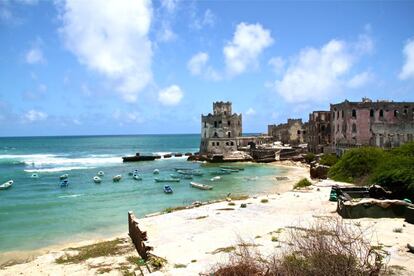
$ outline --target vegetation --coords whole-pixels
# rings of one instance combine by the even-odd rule
[[[278,237],[274,236],[272,236],[271,239],[272,242],[277,242],[278,241]]]
[[[212,252],[210,252],[214,255],[218,253],[229,253],[235,250],[236,248],[233,246],[228,246],[230,247],[218,248]]]
[[[233,202],[229,202],[228,205],[230,206],[234,206],[237,205]]]
[[[307,187],[312,185],[312,184],[307,178],[303,178],[294,185],[294,189],[302,188]]]
[[[339,160],[336,154],[326,154],[322,155],[319,161],[320,164],[322,165],[331,166],[335,165],[338,161]]]
[[[269,200],[265,198],[263,200],[262,198],[260,202],[263,203],[268,203]]]
[[[230,200],[245,200],[249,198],[249,197],[250,196],[246,195],[240,194],[242,195],[233,195],[228,197],[232,199]]]
[[[174,264],[174,268],[185,268],[188,267],[184,264]]]
[[[346,274],[363,276],[367,275],[378,275],[385,271],[384,256],[385,252],[372,248],[369,242],[364,239],[363,231],[359,228],[354,228],[342,223],[341,219],[332,221],[327,220],[317,222],[308,229],[298,228],[293,228],[287,238],[287,242],[290,246],[280,254],[275,254],[268,256],[263,256],[255,248],[244,246],[238,246],[235,251],[230,253],[228,261],[224,263],[219,263],[212,267],[208,274],[219,276],[229,276],[238,275],[242,276],[255,275],[278,275],[282,276],[295,275],[301,276],[312,275],[327,275],[338,276]]]
[[[86,260],[91,258],[95,258],[103,256],[111,256],[124,254],[131,250],[132,248],[125,239],[118,239],[120,238],[114,240],[102,242],[77,248],[70,248],[70,250],[77,251],[79,252],[75,255],[66,254],[56,259],[55,262],[59,264],[72,263],[78,263]]]
[[[311,153],[307,153],[304,157],[306,163],[310,164],[312,162],[316,160],[316,158],[315,154]]]
[[[349,150],[339,160],[329,171],[328,176],[337,181],[349,182],[363,185],[374,184],[378,184],[391,191],[394,197],[399,199],[408,198],[414,201],[414,142],[411,142],[394,149],[387,151],[377,148],[372,148],[368,147]]]
[[[175,207],[169,207],[164,210],[164,213],[170,213],[176,211],[183,210],[187,208],[187,206],[177,206]]]

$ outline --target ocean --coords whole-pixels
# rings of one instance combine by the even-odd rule
[[[237,194],[255,194],[272,191],[276,184],[273,175],[286,173],[286,169],[282,169],[271,165],[248,163],[239,163],[235,165],[245,167],[244,171],[221,176],[219,180],[211,181],[213,171],[217,171],[220,164],[210,164],[186,161],[186,157],[181,157],[144,162],[122,163],[122,156],[133,155],[137,152],[144,154],[163,154],[177,152],[198,152],[200,135],[190,135],[145,135],[123,136],[35,137],[0,138],[0,184],[12,179],[15,183],[9,190],[0,190],[0,252],[20,250],[34,250],[49,246],[99,237],[107,237],[127,231],[127,212],[131,210],[139,217],[171,207],[191,204],[192,202],[224,198],[228,193]],[[169,177],[176,167],[187,167],[201,170],[204,174],[192,180],[214,186],[212,191],[202,191],[189,186],[190,180],[182,180],[178,183],[169,183],[174,190],[174,194],[164,194],[163,188],[164,183],[155,183],[153,169],[159,169],[160,173],[157,177]],[[69,174],[69,186],[61,189],[59,176],[65,173]],[[101,184],[95,184],[92,179],[101,170],[106,172]],[[143,176],[142,182],[135,180],[127,174],[137,169]],[[112,176],[120,174],[124,177],[119,183],[112,182]],[[32,173],[37,173],[40,178],[31,178]]]

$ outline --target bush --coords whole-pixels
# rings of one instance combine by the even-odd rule
[[[378,165],[384,158],[385,154],[383,150],[379,148],[365,147],[361,148],[356,148],[345,152],[345,153],[334,166],[332,166],[328,173],[328,177],[334,180],[338,181],[354,183],[359,184],[368,184],[368,180],[370,175]]]
[[[303,178],[294,185],[294,189],[302,188],[307,187],[312,185],[312,184],[307,178]]]
[[[311,153],[307,153],[304,157],[304,158],[306,162],[306,163],[310,164],[311,162],[315,161],[316,157],[315,154]]]
[[[322,165],[331,166],[335,165],[338,161],[338,157],[334,154],[326,154],[322,155],[319,161],[320,164]]]

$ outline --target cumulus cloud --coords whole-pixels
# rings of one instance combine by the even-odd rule
[[[405,62],[403,67],[399,75],[400,80],[406,80],[412,78],[414,79],[414,39],[409,39],[406,43],[403,50],[403,53],[405,57]]]
[[[354,76],[348,81],[347,86],[351,88],[359,88],[367,84],[373,80],[374,78],[373,74],[370,72],[367,71],[363,72]]]
[[[183,97],[183,93],[180,87],[176,85],[172,85],[168,87],[161,90],[158,95],[158,99],[161,104],[167,106],[174,106],[180,103]]]
[[[198,16],[195,10],[193,10],[191,14],[192,20],[191,25],[190,25],[193,29],[200,30],[205,27],[210,27],[214,26],[216,21],[216,17],[214,13],[209,9],[207,9],[203,12],[205,13],[201,16]]]
[[[286,63],[286,61],[281,57],[272,57],[268,62],[268,64],[272,67],[274,72],[277,73],[281,73],[283,70]]]
[[[60,31],[68,49],[75,54],[81,64],[111,80],[124,100],[130,102],[136,101],[139,92],[147,86],[152,80],[151,64],[152,58],[152,45],[148,37],[152,16],[152,6],[150,0],[124,0],[120,2],[115,0],[102,1],[98,0],[83,1],[67,0],[63,4],[61,17],[63,25]]]
[[[256,111],[251,107],[247,110],[246,115],[248,115],[249,116],[257,114],[256,113]]]
[[[338,40],[331,40],[320,48],[306,48],[300,51],[300,53],[292,58],[280,79],[276,80],[273,84],[273,88],[288,102],[300,102],[321,101],[329,99],[333,96],[341,91],[347,84],[355,87],[361,85],[369,79],[370,75],[366,73],[354,76],[350,76],[353,67],[362,54],[360,49],[365,49],[365,53],[373,47],[368,45],[367,38],[364,38],[362,42],[350,43]]]
[[[263,51],[273,43],[273,39],[269,30],[263,28],[261,24],[248,24],[243,22],[238,24],[232,40],[222,49],[225,57],[225,61],[227,72],[231,75],[237,75],[244,72],[251,67],[257,67],[258,63],[258,58]]]
[[[42,50],[39,47],[35,46],[34,47],[28,50],[25,56],[25,59],[28,64],[33,64],[44,63],[45,61]]]
[[[167,11],[171,13],[174,12],[177,6],[177,2],[179,1],[175,0],[161,0],[161,6],[167,10]]]
[[[187,66],[188,69],[192,75],[201,76],[209,80],[215,80],[215,81],[220,79],[220,75],[210,66],[208,65],[209,55],[204,52],[200,52],[196,54],[188,61]]]
[[[41,121],[47,119],[48,115],[45,113],[41,111],[38,111],[33,109],[31,110],[30,110],[23,115],[23,120],[26,122],[32,122]]]

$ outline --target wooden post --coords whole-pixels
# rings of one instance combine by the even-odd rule
[[[130,236],[135,247],[138,253],[141,257],[142,259],[147,260],[149,256],[148,254],[153,248],[145,245],[144,241],[147,241],[147,232],[143,231],[140,230],[138,226],[138,222],[136,217],[135,216],[132,211],[128,212],[129,235]]]

